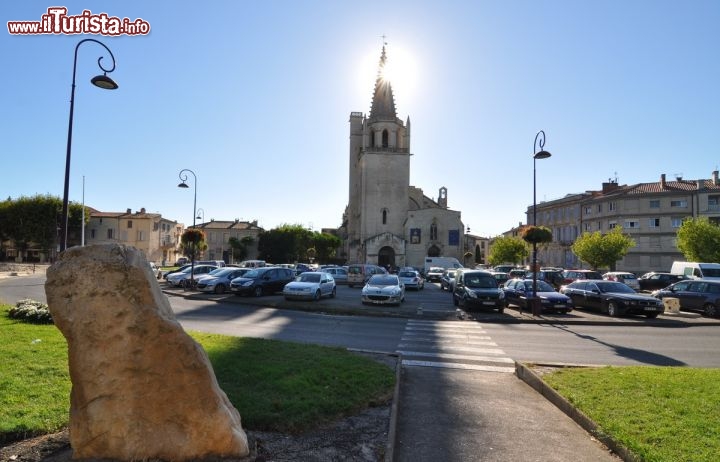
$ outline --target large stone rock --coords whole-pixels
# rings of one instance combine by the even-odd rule
[[[219,387],[206,353],[180,326],[141,252],[133,247],[110,244],[70,248],[61,254],[59,260],[48,269],[45,289],[49,308],[55,323],[68,341],[69,367],[72,384],[70,416],[70,439],[74,458],[103,458],[125,460],[159,459],[177,461],[217,457],[245,457],[249,452],[247,437],[241,426],[241,416]]]

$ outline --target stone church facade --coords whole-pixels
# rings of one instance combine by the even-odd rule
[[[409,116],[404,123],[397,115],[391,83],[383,78],[383,72],[387,59],[385,47],[383,46],[370,112],[367,116],[360,112],[350,112],[349,167],[349,199],[339,233],[343,241],[343,253],[348,263],[366,263],[394,267],[410,266],[423,267],[425,256],[448,256],[463,261],[463,225],[460,212],[449,209],[447,188],[440,187],[437,200],[427,197],[422,190],[410,185],[410,150],[411,126]]]

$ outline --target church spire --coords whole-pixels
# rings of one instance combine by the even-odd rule
[[[378,74],[375,85],[373,98],[369,118],[372,120],[390,120],[395,121],[397,116],[396,113],[394,98],[392,90],[391,83],[385,74],[385,68],[387,59],[385,45],[384,41],[379,64]]]

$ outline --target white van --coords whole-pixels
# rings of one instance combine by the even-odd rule
[[[444,269],[453,269],[463,268],[463,265],[456,258],[450,257],[426,257],[424,263],[424,274],[427,274],[431,267],[440,267]]]
[[[676,261],[672,263],[671,274],[682,275],[692,279],[701,279],[720,280],[720,264],[716,263],[688,262],[680,261]]]

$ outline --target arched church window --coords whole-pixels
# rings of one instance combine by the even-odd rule
[[[382,223],[383,225],[387,224],[387,219],[388,211],[387,209],[383,209],[382,212]]]
[[[389,144],[389,135],[387,129],[384,129],[382,133],[382,146],[383,148],[387,148]]]
[[[375,147],[375,132],[371,130],[370,133],[370,147]]]
[[[434,223],[432,223],[430,227],[430,239],[433,240],[437,240],[437,225]]]

